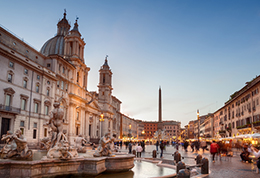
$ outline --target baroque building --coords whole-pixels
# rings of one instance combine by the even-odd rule
[[[72,144],[76,136],[81,134],[89,140],[96,141],[107,132],[119,136],[121,115],[120,111],[121,101],[112,95],[112,73],[106,56],[104,63],[99,70],[99,76],[98,92],[94,91],[88,91],[88,74],[90,67],[85,63],[84,54],[85,43],[79,30],[78,20],[76,20],[72,29],[66,17],[66,11],[63,17],[57,24],[57,34],[53,37],[45,42],[39,52],[4,28],[0,27],[0,59],[1,63],[0,68],[0,90],[2,93],[0,96],[0,128],[1,136],[9,130],[14,131],[20,128],[30,144],[38,144],[41,138],[48,136],[49,128],[44,125],[49,119],[49,113],[53,108],[53,104],[55,100],[60,101],[61,105],[65,112],[63,120],[64,124],[64,130]]]

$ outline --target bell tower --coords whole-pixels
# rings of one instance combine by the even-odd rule
[[[112,87],[112,73],[108,64],[107,56],[106,55],[105,62],[101,67],[99,71],[99,86],[98,84],[99,92],[99,98],[100,102],[104,103],[109,104],[111,100],[111,96],[113,88]]]
[[[78,25],[77,20],[78,22],[78,16],[75,21],[73,29],[69,32],[69,34],[65,36],[65,46],[64,55],[71,58],[71,60],[75,60],[79,59],[83,64],[84,62],[84,49],[85,43],[83,38],[81,38],[81,34],[78,29]]]

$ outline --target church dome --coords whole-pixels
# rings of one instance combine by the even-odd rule
[[[64,42],[65,42],[64,38],[69,32],[70,26],[67,19],[66,18],[66,12],[65,10],[63,19],[58,22],[57,27],[57,32],[56,36],[55,36],[47,41],[42,47],[40,51],[42,54],[46,56],[55,54],[63,56],[64,54]]]
[[[46,56],[54,54],[60,55],[64,55],[64,36],[62,35],[58,35],[60,36],[56,36],[50,39],[46,42],[45,43],[42,47],[40,51],[42,54]]]

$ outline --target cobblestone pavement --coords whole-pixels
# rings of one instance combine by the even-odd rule
[[[209,175],[203,177],[212,178],[251,178],[249,177],[255,178],[259,177],[260,178],[260,173],[256,174],[256,167],[257,166],[252,163],[244,163],[240,161],[240,151],[234,150],[233,149],[234,155],[235,156],[227,158],[224,157],[223,156],[221,160],[216,160],[214,164],[213,162],[209,151],[202,152],[202,150],[201,150],[197,153],[192,153],[190,147],[186,153],[182,147],[179,147],[179,151],[181,155],[185,159],[181,160],[186,164],[191,165],[195,165],[195,161],[194,159],[198,153],[202,155],[202,157],[205,157],[209,159]],[[176,151],[175,147],[171,146],[167,146],[165,152],[164,150],[163,159],[168,159],[173,160],[173,158],[172,154]],[[152,158],[152,151],[157,149],[155,145],[146,145],[145,150],[146,151],[142,153],[142,157],[151,158]],[[127,151],[124,146],[120,151],[123,152],[127,152]],[[157,158],[159,158],[160,154],[157,154]],[[197,176],[198,178],[204,176]],[[160,153],[160,149],[159,148],[159,153]],[[133,149],[135,148],[133,145]]]

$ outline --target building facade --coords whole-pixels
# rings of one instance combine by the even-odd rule
[[[98,139],[107,132],[119,135],[121,114],[120,109],[121,101],[112,95],[112,73],[106,56],[104,63],[99,70],[99,77],[98,92],[92,92],[88,91],[88,73],[91,69],[85,64],[84,55],[85,42],[79,31],[77,19],[72,30],[66,18],[66,12],[63,17],[57,24],[57,34],[43,45],[40,51],[36,50],[22,40],[17,37],[6,29],[0,27],[0,59],[1,63],[0,70],[0,91],[2,91],[2,95],[0,95],[0,128],[1,136],[9,130],[14,131],[20,128],[30,144],[39,144],[41,138],[48,136],[49,129],[45,124],[49,119],[49,113],[53,108],[53,104],[55,100],[59,101],[65,113],[63,119],[64,129],[71,143],[74,143],[74,138],[81,134],[89,140],[93,140]]]

